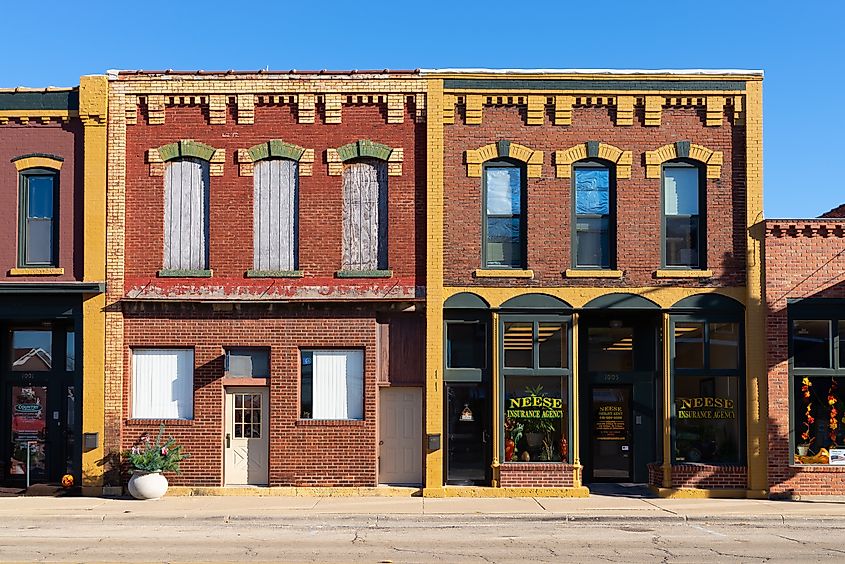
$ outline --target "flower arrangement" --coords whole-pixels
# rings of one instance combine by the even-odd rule
[[[803,445],[809,446],[816,437],[811,437],[811,430],[815,419],[812,414],[811,388],[812,383],[807,376],[802,379],[802,384],[801,391],[806,404],[805,411],[805,420],[803,424],[805,428],[801,435],[803,441]]]
[[[829,436],[832,446],[837,446],[838,413],[837,407],[838,399],[835,393],[838,387],[837,383],[835,378],[832,378],[830,387],[828,393],[827,401],[830,409],[828,426],[829,430]]]
[[[189,455],[182,452],[182,446],[177,444],[172,436],[163,441],[165,428],[163,423],[154,442],[145,434],[139,443],[126,452],[127,459],[133,469],[148,472],[180,472],[179,463]]]

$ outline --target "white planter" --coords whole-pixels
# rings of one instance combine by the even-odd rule
[[[805,456],[808,454],[809,446],[807,445],[798,445],[797,447],[798,455],[801,456]]]
[[[161,472],[149,472],[134,470],[128,484],[129,493],[136,499],[158,499],[165,495],[168,488],[168,482]]]

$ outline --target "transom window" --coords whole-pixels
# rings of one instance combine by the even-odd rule
[[[18,261],[21,267],[57,266],[58,216],[58,172],[48,169],[29,169],[20,173],[20,227]]]
[[[525,246],[525,189],[523,168],[508,161],[496,160],[487,163],[484,168],[483,185],[483,266],[490,268],[524,268],[526,251]]]
[[[613,242],[614,223],[612,211],[615,207],[612,185],[614,181],[612,171],[598,161],[582,161],[574,166],[573,182],[574,194],[574,226],[573,263],[574,267],[599,268],[611,268],[613,261],[612,253],[615,246]]]
[[[663,236],[664,242],[663,259],[665,267],[705,268],[704,223],[704,198],[702,169],[690,162],[677,160],[669,162],[663,166],[662,190],[663,194]]]

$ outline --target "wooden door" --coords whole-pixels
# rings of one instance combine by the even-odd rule
[[[264,388],[228,388],[226,393],[225,435],[224,440],[225,461],[224,476],[226,485],[267,485],[269,481],[269,457],[268,390]]]
[[[418,485],[422,483],[422,388],[414,387],[391,387],[380,389],[380,443],[379,466],[379,482],[383,484],[406,485]]]

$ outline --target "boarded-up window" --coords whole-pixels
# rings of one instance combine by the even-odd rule
[[[255,165],[254,174],[254,269],[262,271],[287,271],[296,269],[297,197],[297,162],[285,159],[261,160]]]
[[[343,172],[343,243],[342,266],[343,270],[375,270],[387,268],[387,171],[385,162],[374,160],[364,160],[347,165]]]
[[[164,246],[164,268],[170,270],[198,270],[207,268],[208,260],[208,197],[209,175],[208,163],[202,160],[190,158],[169,161],[165,175]]]

